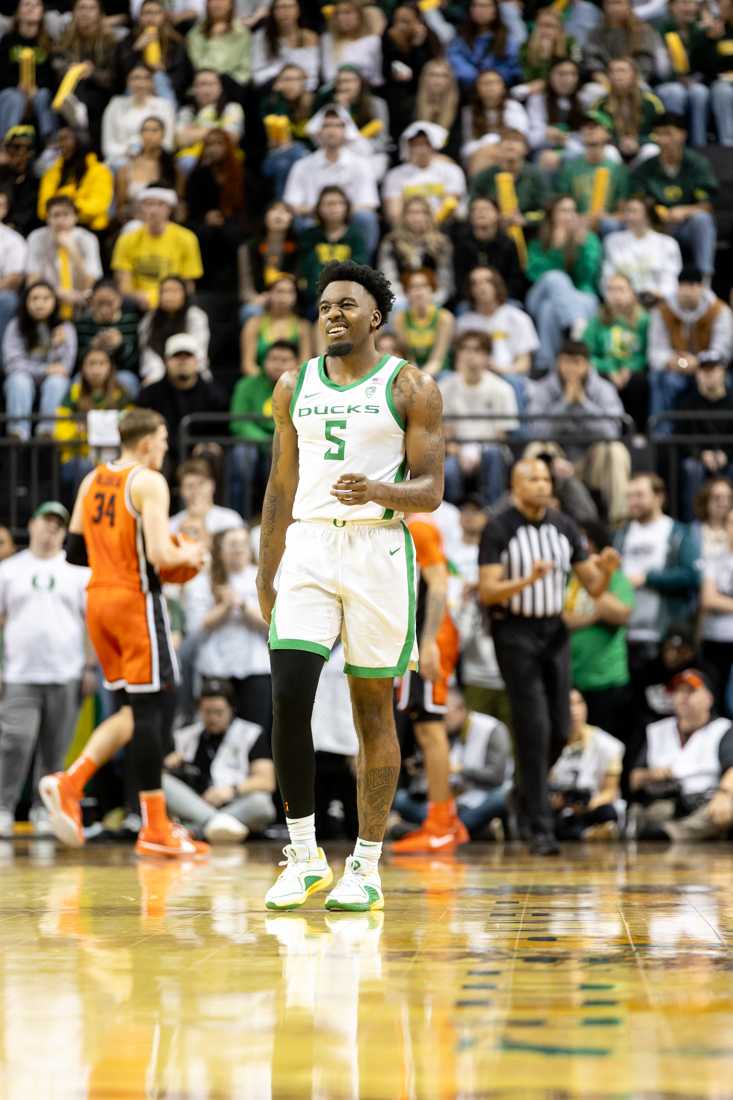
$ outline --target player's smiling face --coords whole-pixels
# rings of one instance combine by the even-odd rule
[[[331,283],[325,288],[319,303],[319,321],[328,355],[334,357],[341,357],[349,355],[364,344],[379,325],[381,318],[371,295],[358,283],[344,281]]]

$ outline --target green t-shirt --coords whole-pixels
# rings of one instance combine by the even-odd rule
[[[554,191],[556,195],[569,195],[574,198],[579,212],[585,214],[590,208],[596,169],[600,167],[608,168],[610,173],[609,185],[604,210],[608,213],[615,212],[623,200],[627,197],[629,176],[626,166],[605,159],[598,165],[591,165],[584,156],[566,160],[556,175]]]
[[[544,216],[544,209],[550,197],[544,174],[535,166],[525,163],[515,180],[515,188],[520,211],[529,222],[539,222]],[[496,176],[503,169],[495,166],[478,173],[471,184],[470,197],[487,197],[497,201],[496,186]]]
[[[647,366],[646,352],[649,321],[649,313],[641,310],[635,327],[623,320],[615,320],[610,324],[605,324],[599,315],[594,316],[589,322],[583,334],[582,340],[588,347],[592,363],[601,375],[609,375],[626,368],[634,372],[642,372]]]
[[[315,226],[303,232],[299,239],[299,284],[306,293],[308,301],[312,303],[316,301],[318,280],[323,269],[328,263],[352,261],[361,264],[366,263],[369,259],[362,235],[356,226],[350,225],[338,240],[328,241],[321,226]]]
[[[675,174],[671,175],[664,171],[659,155],[647,159],[632,172],[630,184],[630,194],[645,194],[653,198],[656,204],[668,207],[690,205],[710,201],[717,192],[718,186],[708,162],[700,154],[688,149],[684,149],[681,161]]]
[[[601,690],[627,684],[629,680],[626,628],[600,622],[571,632],[571,666],[573,683],[579,691]],[[612,576],[608,591],[629,608],[634,605],[634,591],[629,579],[618,569]],[[584,601],[591,598],[581,589],[576,606],[576,610],[582,610]],[[573,585],[579,583],[574,580],[567,591],[572,599]]]
[[[270,442],[274,434],[274,421],[272,417],[272,395],[274,388],[274,383],[265,373],[240,379],[234,389],[231,401],[230,412],[234,414],[243,414],[247,413],[270,418],[266,424],[253,421],[234,421],[231,425],[231,434],[250,442]]]

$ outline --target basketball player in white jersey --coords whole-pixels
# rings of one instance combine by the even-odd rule
[[[275,430],[271,472],[263,507],[258,582],[261,611],[269,623],[273,694],[273,755],[290,835],[282,871],[265,898],[268,909],[295,909],[311,894],[332,885],[333,874],[316,839],[314,815],[314,753],[311,731],[313,703],[322,666],[337,638],[341,637],[360,749],[358,769],[359,836],[342,878],[326,897],[326,909],[358,911],[382,908],[384,903],[378,867],[385,827],[398,779],[400,756],[393,715],[393,678],[416,666],[419,650],[415,634],[415,563],[413,543],[401,515],[436,510],[443,496],[442,396],[431,377],[394,356],[379,356],[374,337],[385,322],[395,299],[382,273],[350,262],[328,264],[319,280],[319,320],[327,353],[280,377],[273,394]]]

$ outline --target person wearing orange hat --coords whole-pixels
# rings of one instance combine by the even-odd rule
[[[648,726],[646,732],[646,744],[630,777],[633,804],[630,815],[629,833],[639,839],[656,839],[676,841],[700,841],[724,837],[733,825],[733,724],[729,719],[714,717],[714,695],[706,673],[690,667],[675,676],[671,684],[674,714]]]

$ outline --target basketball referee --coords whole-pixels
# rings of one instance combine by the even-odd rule
[[[569,721],[570,664],[568,634],[562,619],[566,584],[571,568],[594,599],[604,592],[620,561],[617,551],[607,547],[601,554],[589,558],[582,535],[573,519],[549,506],[553,488],[549,468],[542,460],[524,460],[513,467],[510,504],[485,526],[480,545],[480,599],[489,609],[496,654],[511,705],[516,767],[515,788],[520,832],[536,855],[553,855],[559,852],[553,829],[553,817],[549,800],[548,773],[567,740]]]

